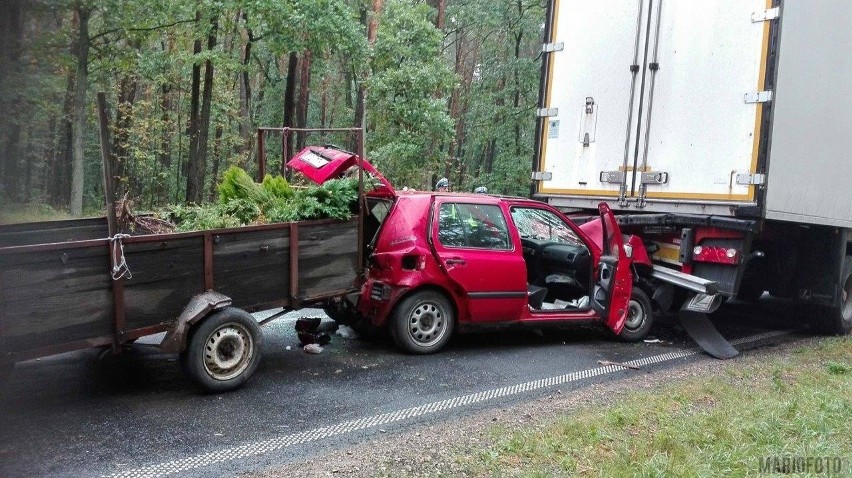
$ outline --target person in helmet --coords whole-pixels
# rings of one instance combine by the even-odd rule
[[[445,177],[441,177],[436,184],[436,190],[439,192],[448,192],[449,190],[449,182],[447,178]]]
[[[486,194],[489,192],[488,191],[487,187],[483,186],[479,186],[474,189],[474,193],[479,194]]]

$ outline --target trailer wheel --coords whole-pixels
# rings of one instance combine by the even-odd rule
[[[242,386],[251,376],[259,364],[263,335],[255,319],[249,313],[237,308],[227,307],[212,314],[191,330],[187,348],[180,356],[181,366],[193,382],[207,391],[216,393],[234,390]]]
[[[634,286],[628,306],[628,315],[625,321],[624,326],[618,336],[621,339],[628,342],[635,342],[644,339],[649,332],[653,324],[653,311],[651,302],[646,293],[637,287]]]
[[[417,354],[430,354],[436,352],[445,346],[453,333],[455,322],[454,311],[450,303],[444,295],[435,291],[419,291],[401,301],[393,311],[389,325],[392,338],[396,345],[408,353]]]
[[[844,335],[852,332],[852,256],[846,256],[842,268],[840,286],[840,305],[837,307],[828,308],[820,314],[818,320],[822,319],[817,325],[822,332],[835,335]]]

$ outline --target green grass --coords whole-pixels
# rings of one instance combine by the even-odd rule
[[[760,475],[760,457],[841,457],[843,476],[852,476],[852,343],[848,337],[829,340],[786,356],[735,362],[723,367],[717,376],[681,380],[654,390],[625,393],[616,397],[611,405],[589,406],[556,419],[542,428],[515,428],[495,427],[489,433],[494,442],[487,448],[459,450],[454,458],[473,476],[601,476],[606,477],[735,476]]]
[[[57,210],[48,205],[4,203],[0,205],[0,224],[11,224],[35,222],[68,219],[73,218],[67,211]],[[90,216],[97,215],[96,211],[91,213],[85,216]]]

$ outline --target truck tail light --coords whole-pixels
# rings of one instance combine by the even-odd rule
[[[716,263],[734,265],[739,264],[741,254],[736,248],[728,248],[716,246],[695,246],[693,249],[693,261],[698,262]]]

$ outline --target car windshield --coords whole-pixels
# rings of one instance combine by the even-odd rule
[[[526,238],[566,244],[579,245],[583,244],[579,238],[565,222],[562,218],[550,211],[542,209],[529,207],[515,207],[511,209],[512,217],[521,237]]]

